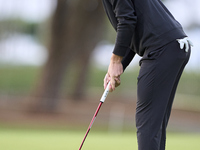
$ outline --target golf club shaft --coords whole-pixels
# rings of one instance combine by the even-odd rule
[[[81,150],[82,147],[89,132],[94,122],[101,107],[107,96],[109,92],[109,90],[110,82],[109,82],[100,100],[100,102],[94,115],[87,130],[87,131],[81,144],[79,150]]]

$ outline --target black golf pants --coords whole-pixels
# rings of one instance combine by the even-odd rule
[[[185,66],[189,59],[191,50],[186,53],[184,49],[180,49],[179,43],[176,40],[164,46],[159,48],[150,48],[146,50],[144,55],[140,62],[140,66],[141,66],[138,78],[138,96],[136,112],[136,121],[138,144],[138,150],[165,150],[166,133],[166,129],[170,115],[173,101],[178,83]]]

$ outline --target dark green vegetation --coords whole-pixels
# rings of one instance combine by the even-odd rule
[[[13,94],[11,93],[25,94],[31,90],[38,78],[38,76],[40,72],[40,68],[32,67],[1,67],[0,70],[0,92],[9,93]],[[198,96],[200,96],[200,73],[188,72],[184,72],[184,73],[180,81],[177,92],[180,94]],[[131,92],[136,91],[137,83],[138,68],[133,68],[134,71],[128,71],[123,74],[121,78],[122,82],[121,86],[118,91],[124,90],[129,91]],[[104,75],[105,75],[106,71],[92,68],[89,72],[88,75],[87,89],[94,88],[102,88]],[[73,87],[73,77],[76,76],[76,72],[73,71],[73,69],[70,69],[70,72],[67,73],[66,79],[64,85],[64,90],[66,94],[66,91],[70,92],[69,87]]]

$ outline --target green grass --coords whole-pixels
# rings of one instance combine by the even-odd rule
[[[2,150],[78,150],[84,136],[85,131],[75,130],[55,130],[29,129],[18,129],[8,128],[10,129],[0,128],[0,146]],[[103,150],[101,149],[108,150],[137,150],[137,141],[136,136],[134,132],[111,133],[104,131],[100,132],[92,129],[86,140],[82,149],[83,150]],[[167,149],[172,150],[177,150],[200,149],[200,143],[199,145],[200,138],[200,134],[169,133],[167,140]]]

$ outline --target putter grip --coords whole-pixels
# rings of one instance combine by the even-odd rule
[[[102,104],[105,100],[109,92],[109,90],[110,82],[109,82],[100,100],[101,103],[102,101]]]

